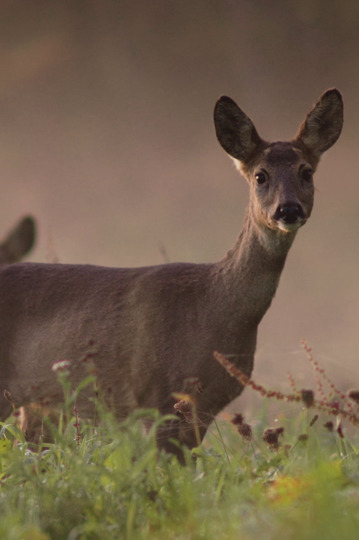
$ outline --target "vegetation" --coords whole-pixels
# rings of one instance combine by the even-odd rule
[[[315,372],[323,378],[317,384],[322,396],[316,400],[306,393],[296,391],[292,380],[292,395],[299,394],[302,400],[287,404],[281,393],[266,390],[263,409],[251,426],[239,413],[230,420],[225,417],[214,424],[203,445],[192,452],[186,451],[186,466],[181,466],[172,455],[157,454],[155,432],[162,419],[153,411],[139,411],[119,426],[111,415],[99,407],[101,422],[99,426],[88,425],[79,418],[77,412],[67,424],[62,416],[58,427],[52,426],[54,442],[35,451],[29,448],[16,424],[16,415],[11,423],[2,424],[0,435],[0,537],[5,540],[110,539],[205,540],[299,539],[357,539],[359,527],[359,439],[356,430],[357,394],[352,392],[349,398],[335,393],[324,372],[316,365]],[[279,399],[280,411],[270,428],[266,406],[271,398]],[[152,415],[153,424],[148,434],[144,434],[141,419]],[[74,396],[67,391],[66,378],[62,373],[67,408],[71,407]],[[324,395],[323,376],[329,386],[328,395]],[[187,415],[189,430],[196,415]],[[264,393],[263,386],[252,383],[252,388]],[[188,399],[195,413],[195,398]],[[311,351],[307,348],[307,353],[313,363]]]

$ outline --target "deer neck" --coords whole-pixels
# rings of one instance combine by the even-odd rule
[[[234,317],[240,318],[242,322],[258,325],[270,305],[276,291],[288,252],[297,232],[285,232],[272,230],[265,226],[256,222],[251,215],[251,211],[249,207],[245,220],[244,225],[235,245],[218,265],[218,274],[226,292],[225,296]]]

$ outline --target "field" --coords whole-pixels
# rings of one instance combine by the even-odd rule
[[[90,539],[223,540],[322,539],[357,539],[359,527],[359,474],[358,465],[359,439],[357,429],[357,393],[345,396],[328,378],[306,349],[317,376],[317,393],[296,389],[292,379],[290,394],[285,395],[252,382],[245,391],[258,391],[263,395],[262,408],[250,426],[240,414],[225,416],[214,421],[202,447],[186,454],[186,465],[182,466],[171,456],[156,451],[155,430],[162,421],[153,411],[140,411],[120,425],[99,405],[99,426],[88,425],[73,412],[76,395],[69,392],[65,373],[62,378],[66,401],[65,414],[72,419],[65,423],[65,415],[61,416],[59,426],[46,426],[53,431],[54,443],[35,451],[30,449],[18,427],[16,413],[11,421],[2,424],[0,435],[0,538],[5,540]],[[153,416],[153,426],[147,435],[142,428],[141,418],[144,414]],[[192,407],[188,428],[192,430],[191,419],[195,418],[195,400],[187,399]],[[267,406],[273,403],[277,406],[277,415],[273,418]],[[94,383],[91,377],[83,385]]]

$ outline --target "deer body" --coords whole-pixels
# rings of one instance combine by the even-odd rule
[[[74,387],[85,377],[87,360],[94,362],[100,386],[120,421],[136,408],[156,408],[163,414],[174,413],[174,392],[182,392],[188,379],[197,378],[202,389],[196,395],[201,438],[216,414],[239,394],[244,388],[213,360],[213,350],[226,354],[248,377],[252,372],[258,325],[273,299],[288,251],[300,226],[306,222],[312,210],[314,191],[312,176],[321,154],[337,140],[342,126],[342,101],[338,90],[329,90],[322,96],[301,127],[296,138],[290,142],[267,143],[259,137],[251,121],[230,98],[220,98],[215,109],[215,124],[219,142],[235,161],[250,184],[250,200],[243,229],[234,247],[220,262],[212,264],[175,263],[143,268],[123,269],[81,265],[18,264],[0,267],[0,369],[0,416],[3,420],[11,411],[11,405],[2,395],[6,389],[17,407],[47,399],[54,403],[62,400],[62,391],[50,366],[64,358],[71,362],[70,377]],[[190,447],[197,445],[194,430],[179,416],[177,420],[167,423],[158,437],[159,445],[176,453],[181,453],[168,439],[174,438]],[[92,403],[85,391],[79,400],[80,415],[91,417],[94,413]]]
[[[123,270],[88,266],[21,264],[9,267],[0,274],[0,288],[8,291],[14,277],[19,285],[11,295],[11,313],[7,294],[0,299],[0,317],[18,321],[18,325],[6,328],[7,339],[0,342],[0,355],[8,359],[1,375],[6,387],[17,405],[47,400],[54,402],[62,399],[62,391],[50,369],[53,363],[64,358],[71,362],[73,385],[77,385],[87,375],[85,359],[89,357],[96,363],[99,384],[105,393],[109,391],[109,397],[120,420],[137,407],[156,407],[163,413],[174,412],[172,392],[181,391],[187,378],[198,377],[203,389],[199,397],[199,411],[206,411],[202,422],[208,424],[216,413],[237,395],[241,388],[211,357],[216,348],[227,354],[237,354],[243,371],[249,375],[252,370],[256,336],[256,324],[244,319],[235,292],[225,286],[225,277],[216,265],[173,264],[147,268]],[[81,415],[91,417],[94,413],[91,402],[86,398],[79,404]],[[6,402],[7,410],[2,416],[7,416],[11,411],[11,404]],[[81,302],[73,302],[81,289]],[[244,335],[238,334],[238,326],[243,329]]]

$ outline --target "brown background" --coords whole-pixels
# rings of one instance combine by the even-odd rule
[[[241,228],[248,195],[247,188],[216,141],[212,119],[213,104],[220,94],[231,95],[252,118],[264,139],[290,139],[312,104],[327,87],[338,86],[345,99],[345,128],[338,144],[324,157],[316,177],[317,194],[312,220],[299,233],[288,260],[275,301],[261,326],[254,378],[277,387],[287,387],[286,371],[290,370],[299,384],[309,385],[309,369],[300,343],[303,337],[313,348],[316,357],[341,387],[359,386],[358,361],[359,327],[358,183],[359,125],[359,2],[343,1],[166,0],[18,1],[2,0],[0,8],[0,160],[2,193],[0,229],[5,233],[22,213],[33,213],[39,222],[39,239],[31,260],[130,266],[163,262],[163,248],[171,261],[212,261],[221,258],[234,242]]]

